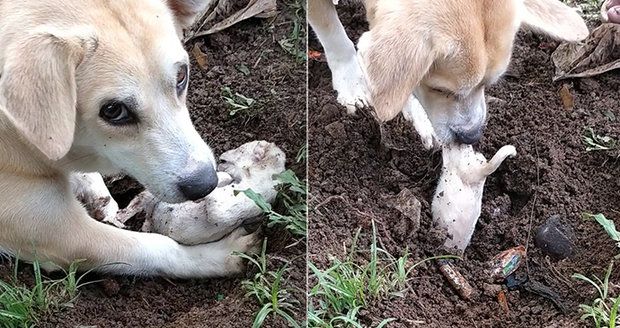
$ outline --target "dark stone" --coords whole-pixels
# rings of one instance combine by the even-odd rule
[[[570,226],[561,222],[559,216],[555,215],[549,218],[546,222],[537,229],[535,237],[535,245],[541,249],[546,254],[557,260],[563,259],[571,256],[574,252],[575,246],[573,242],[574,238],[574,232]]]

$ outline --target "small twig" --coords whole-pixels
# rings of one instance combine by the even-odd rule
[[[525,243],[526,255],[529,250],[529,242],[531,237],[532,225],[537,198],[538,192],[539,187],[540,189],[540,184],[539,161],[539,155],[536,136],[534,134],[534,146],[536,154],[536,176],[537,182],[536,189],[534,192],[534,196],[528,224],[528,229],[527,238]],[[529,257],[526,256],[526,270],[529,277],[530,272],[529,267]]]

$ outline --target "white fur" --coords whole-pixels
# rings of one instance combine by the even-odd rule
[[[142,195],[138,202],[140,208],[147,207],[148,231],[162,234],[168,236],[185,245],[192,245],[205,243],[220,239],[242,224],[246,220],[257,216],[263,212],[256,204],[242,193],[234,193],[249,189],[261,195],[267,202],[272,203],[275,199],[277,192],[274,187],[277,183],[273,176],[284,171],[285,157],[284,153],[272,143],[264,141],[254,141],[243,145],[236,149],[226,152],[220,157],[227,161],[221,166],[225,173],[230,179],[228,184],[218,186],[211,194],[197,202],[187,202],[179,204],[171,204],[157,201],[150,194]]]
[[[432,203],[432,212],[433,220],[441,227],[447,230],[449,236],[443,245],[448,248],[455,248],[462,252],[469,243],[481,211],[481,206],[484,184],[488,175],[494,172],[505,159],[516,155],[516,147],[508,145],[501,148],[488,163],[483,155],[475,152],[471,145],[445,145],[442,152],[443,164],[442,172],[439,181]]]
[[[333,88],[337,93],[337,100],[341,105],[345,106],[350,114],[354,113],[357,107],[365,107],[369,105],[369,92],[366,84],[366,80],[357,59],[355,47],[353,43],[348,37],[342,25],[332,4],[330,4],[333,9],[327,12],[328,18],[332,23],[326,25],[320,24],[314,24],[314,18],[311,14],[308,16],[309,22],[313,27],[313,29],[324,48],[325,53],[332,75]]]

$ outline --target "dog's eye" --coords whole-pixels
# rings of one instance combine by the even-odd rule
[[[128,108],[126,104],[122,102],[115,102],[106,103],[100,110],[99,116],[106,121],[111,124],[116,125],[125,125],[135,123],[135,118]]]
[[[179,67],[177,74],[176,80],[177,86],[177,93],[179,94],[183,92],[184,91],[187,84],[188,76],[188,66],[184,64]]]

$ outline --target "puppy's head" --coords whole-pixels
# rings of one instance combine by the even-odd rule
[[[447,0],[433,1],[385,1],[373,7],[369,15],[370,29],[360,41],[363,47],[362,59],[367,70],[373,103],[379,119],[383,121],[391,119],[402,110],[409,96],[413,92],[427,112],[437,135],[444,143],[457,142],[468,144],[477,142],[482,135],[486,117],[485,88],[496,81],[505,71],[510,59],[514,38],[519,27],[525,25],[556,38],[571,41],[583,40],[588,34],[587,27],[577,13],[557,0],[480,0],[463,2]]]
[[[186,98],[189,75],[189,58],[179,38],[182,29],[189,26],[208,1],[184,0],[146,0],[142,1],[72,1],[68,4],[28,2],[19,12],[22,20],[38,22],[37,26],[28,26],[19,32],[25,36],[14,35],[2,41],[8,45],[3,57],[0,91],[4,111],[29,143],[53,161],[70,158],[71,165],[81,161],[98,162],[98,170],[110,171],[119,170],[135,177],[157,196],[168,203],[202,198],[217,186],[214,155],[193,127],[186,105]]]

